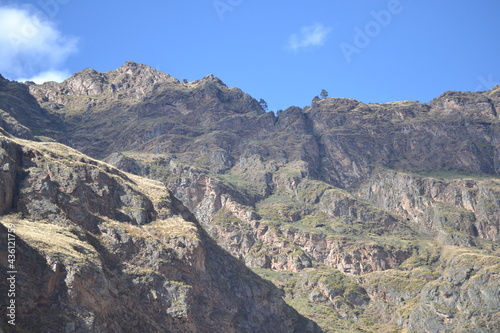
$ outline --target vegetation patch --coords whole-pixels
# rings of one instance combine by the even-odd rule
[[[7,227],[8,224],[13,224],[15,229],[16,235],[23,240],[30,246],[36,249],[41,253],[52,258],[53,260],[57,260],[66,265],[85,265],[91,263],[96,265],[99,261],[99,255],[95,248],[86,242],[79,239],[78,234],[79,230],[75,226],[74,229],[53,224],[48,221],[33,221],[22,218],[16,215],[9,215],[0,217],[0,223]]]

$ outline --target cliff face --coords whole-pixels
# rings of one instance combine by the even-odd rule
[[[3,200],[0,204],[1,262],[2,270],[7,271],[7,228],[16,231],[16,278],[17,329],[33,332],[114,332],[142,331],[151,332],[204,332],[211,331],[238,332],[319,332],[317,326],[302,317],[284,303],[281,292],[272,285],[260,278],[216,245],[207,235],[187,209],[160,183],[124,173],[64,146],[53,143],[40,143],[10,138],[3,135],[0,137],[1,191]],[[1,327],[8,332],[13,328],[5,323]],[[2,281],[2,291],[6,296],[7,286]]]
[[[305,109],[314,129],[321,137],[320,143],[325,152],[324,164],[328,174],[341,186],[357,185],[360,179],[366,178],[373,170],[374,166],[380,166],[415,171],[449,169],[475,173],[498,173],[498,129],[496,108],[498,104],[498,92],[489,94],[448,92],[426,104],[414,102],[400,102],[381,104],[364,104],[353,100],[343,99],[314,100],[312,106]]]
[[[499,241],[500,205],[499,207],[500,190],[498,178],[486,175],[473,178],[451,172],[441,172],[433,174],[422,175],[383,170],[373,174],[371,178],[359,189],[359,195],[384,209],[392,211],[412,222],[423,230],[431,230],[436,231],[448,229],[453,229],[456,236],[461,235],[465,246],[474,243],[473,236],[494,241]]]
[[[496,173],[500,170],[498,145],[500,132],[497,123],[500,89],[475,93],[447,92],[427,104],[409,101],[380,104],[365,104],[354,100],[339,98],[314,99],[311,105],[303,109],[293,107],[275,114],[264,112],[256,100],[236,88],[229,88],[212,75],[192,82],[182,82],[147,66],[129,62],[116,70],[103,73],[88,69],[74,75],[63,83],[29,84],[29,91],[51,117],[60,118],[65,127],[60,127],[56,140],[67,142],[75,148],[93,157],[104,158],[113,153],[129,151],[158,154],[165,153],[174,154],[182,161],[221,173],[255,167],[258,162],[273,168],[295,161],[304,161],[307,170],[312,177],[342,188],[357,187],[377,166],[416,171],[449,169],[472,173]],[[37,127],[29,123],[26,116],[12,114],[14,118],[28,128]],[[51,137],[57,136],[42,126],[38,131]],[[262,175],[252,170],[254,180],[262,181]]]
[[[370,105],[344,98],[314,99],[310,106],[271,113],[264,112],[257,101],[237,88],[229,88],[213,75],[191,82],[182,82],[147,66],[128,62],[118,69],[104,74],[87,68],[62,83],[22,84],[0,81],[0,109],[6,132],[40,141],[58,140],[122,170],[162,182],[173,193],[165,203],[144,189],[158,185],[133,185],[138,179],[62,146],[56,146],[68,156],[65,166],[55,163],[43,151],[55,143],[24,143],[36,147],[23,168],[29,170],[29,177],[11,167],[26,159],[23,154],[7,145],[8,166],[3,166],[0,215],[18,212],[25,223],[50,220],[65,230],[74,224],[92,234],[105,276],[114,261],[126,266],[118,279],[140,281],[149,301],[165,310],[175,321],[165,323],[160,315],[147,313],[153,332],[158,325],[203,331],[200,325],[211,325],[210,316],[198,318],[207,306],[226,332],[299,330],[310,324],[278,304],[280,292],[260,286],[259,280],[248,272],[251,282],[241,279],[241,262],[277,285],[288,304],[319,323],[324,331],[405,331],[409,332],[455,330],[493,332],[498,330],[498,290],[500,185],[500,135],[497,111],[500,105],[500,87],[481,93],[446,92],[427,104],[410,101]],[[8,109],[1,106],[12,102],[15,90],[23,91],[26,106]],[[39,119],[52,119],[53,126],[33,124],[28,115],[32,113]],[[260,299],[245,312],[239,310],[244,298]],[[161,266],[174,259],[182,274],[171,276],[172,269]],[[264,314],[273,307],[272,318],[287,325],[275,327]],[[225,269],[240,278],[226,277],[219,283],[214,280]],[[208,235],[237,260],[230,259],[211,241]],[[246,326],[246,319],[255,317],[260,326]],[[154,276],[135,272],[145,265]],[[171,219],[183,220],[179,233]],[[226,300],[228,289],[238,296]],[[123,310],[133,322],[140,322],[132,314]],[[189,209],[200,224],[186,215]]]

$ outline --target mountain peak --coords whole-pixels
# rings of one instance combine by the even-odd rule
[[[210,75],[206,75],[201,81],[202,82],[211,82],[215,83],[219,85],[226,86],[222,80],[212,74],[208,74]]]
[[[155,69],[147,65],[130,61],[126,61],[123,65],[116,69],[105,73],[112,81],[115,79],[124,79],[128,80],[133,81],[134,84],[146,81],[151,82],[158,83],[167,82],[174,83],[178,83],[179,81],[168,74]]]
[[[180,81],[168,74],[157,70],[149,66],[131,61],[127,61],[117,69],[106,72],[99,72],[93,69],[88,68],[74,74],[62,83],[58,84],[32,85],[30,89],[33,95],[60,95],[62,91],[67,90],[70,95],[85,96],[95,96],[103,94],[107,96],[118,95],[122,97],[128,97],[140,100],[152,92],[156,85],[161,84],[178,84]],[[66,104],[61,99],[60,104]]]
[[[151,73],[159,73],[166,74],[159,71],[147,65],[139,63],[132,61],[126,61],[123,65],[116,69],[109,72],[107,73],[115,72],[126,73],[130,74]]]

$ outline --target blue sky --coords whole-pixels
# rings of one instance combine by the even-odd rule
[[[400,100],[416,100],[426,102],[448,90],[472,91],[489,89],[500,82],[500,0],[371,0],[164,0],[124,1],[64,0],[0,1],[0,73],[10,79],[59,80],[85,68],[107,71],[115,69],[128,60],[146,64],[180,79],[196,80],[213,73],[231,87],[236,86],[258,99],[265,98],[271,110],[284,109],[292,105],[303,107],[310,104],[313,97],[325,88],[331,97],[349,97],[365,102],[386,102]]]

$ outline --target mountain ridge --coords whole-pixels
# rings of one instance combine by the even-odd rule
[[[500,257],[498,252],[500,197],[500,125],[497,111],[500,103],[500,85],[487,92],[445,92],[428,103],[406,101],[376,104],[341,98],[315,98],[305,108],[291,107],[278,113],[266,112],[257,101],[237,88],[230,88],[213,75],[190,82],[182,82],[145,65],[128,62],[116,70],[104,73],[88,70],[77,73],[63,83],[27,84],[0,81],[0,109],[8,109],[0,114],[9,132],[15,135],[23,134],[40,141],[56,140],[126,171],[161,182],[192,212],[202,227],[221,247],[282,289],[287,302],[319,324],[324,331],[403,331],[407,332],[452,330],[462,327],[488,332],[500,326],[499,319],[492,314],[500,305],[494,299]],[[13,91],[24,90],[29,107],[18,111],[1,105],[13,105]],[[24,116],[31,113],[53,126],[33,124]],[[464,296],[467,288],[481,293],[480,302]],[[441,292],[452,297],[440,298]]]

